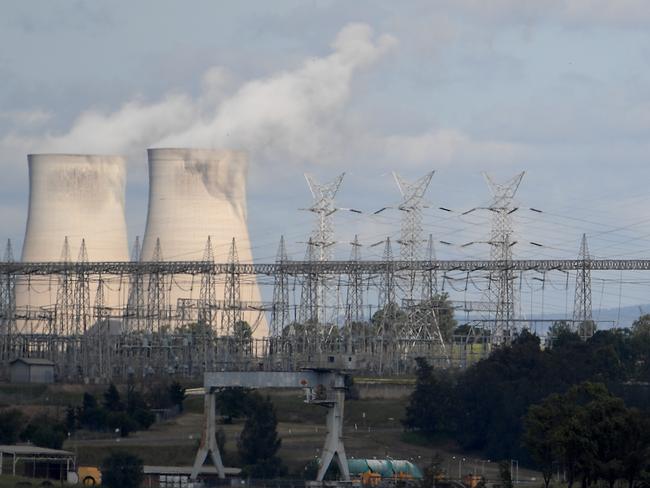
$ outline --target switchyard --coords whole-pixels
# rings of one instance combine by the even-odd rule
[[[365,246],[382,249],[380,259],[364,259],[361,241],[355,235],[348,260],[333,259],[334,234],[333,215],[338,211],[362,212],[334,204],[345,174],[324,185],[306,176],[313,200],[306,210],[314,216],[314,226],[307,241],[304,260],[289,259],[285,239],[281,237],[274,263],[253,263],[246,219],[245,154],[229,151],[182,149],[153,149],[149,150],[150,186],[147,228],[142,246],[137,237],[129,260],[125,259],[126,235],[123,219],[124,161],[117,157],[54,155],[30,156],[30,211],[22,262],[16,262],[10,241],[0,266],[0,357],[5,378],[10,362],[18,358],[37,358],[53,362],[56,381],[100,382],[131,377],[162,377],[170,375],[197,378],[210,371],[297,371],[338,354],[355,355],[358,370],[368,375],[398,375],[413,372],[416,357],[424,357],[438,367],[464,367],[490,353],[493,349],[509,343],[519,331],[545,321],[521,314],[521,284],[529,278],[544,281],[547,273],[564,273],[569,294],[569,272],[575,272],[574,313],[563,321],[586,339],[596,330],[592,315],[591,271],[649,270],[650,260],[605,260],[591,258],[585,236],[576,259],[515,259],[512,215],[519,210],[514,200],[524,172],[501,184],[485,175],[493,196],[489,206],[470,209],[463,216],[482,209],[491,213],[490,260],[447,260],[436,258],[434,235],[423,235],[425,196],[433,171],[413,183],[393,174],[402,198],[394,209],[400,213],[399,239],[386,238]],[[118,233],[104,239],[88,211],[90,207],[102,208]],[[443,317],[456,311],[466,314],[462,327],[444,331]],[[215,260],[216,245],[228,249],[226,262]],[[462,300],[447,296],[447,290],[464,291]],[[56,220],[58,208],[77,216]],[[480,292],[478,301],[466,294],[470,285]],[[50,209],[48,199],[61,200]],[[55,188],[44,184],[53,179]],[[380,215],[388,206],[373,212]]]

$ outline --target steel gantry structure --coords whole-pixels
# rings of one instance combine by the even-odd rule
[[[204,261],[134,261],[126,262],[91,262],[82,252],[76,262],[68,258],[58,262],[15,262],[8,259],[0,263],[0,358],[5,374],[8,362],[18,357],[40,357],[54,360],[59,378],[70,380],[107,379],[135,375],[176,374],[198,377],[206,370],[295,370],[308,365],[324,355],[336,353],[356,354],[358,367],[370,374],[394,374],[411,370],[415,357],[425,356],[437,365],[459,364],[449,343],[455,339],[446,336],[443,341],[411,334],[413,327],[401,327],[390,320],[409,321],[410,315],[399,308],[405,294],[400,288],[399,275],[414,272],[424,278],[456,272],[484,277],[504,272],[512,276],[528,272],[574,271],[579,280],[576,301],[580,322],[591,320],[583,299],[590,294],[589,273],[597,271],[650,271],[650,259],[591,259],[585,251],[577,259],[438,260],[430,257],[418,260],[394,259],[388,242],[382,260],[364,260],[356,253],[343,261],[289,260],[282,244],[274,263],[239,263],[234,252],[228,263],[215,262],[208,245]],[[327,277],[332,286],[346,288],[339,293],[347,303],[333,305],[328,316],[341,318],[326,338],[317,324],[301,322],[302,290],[314,276]],[[263,337],[237,332],[235,326],[243,315],[271,315],[271,331]],[[34,306],[16,301],[16,289],[38,292],[38,281],[56,289],[48,306]],[[248,281],[267,287],[267,301],[251,302],[242,298],[236,290]],[[494,314],[498,303],[464,301],[459,305],[451,303],[458,310]],[[170,287],[186,279],[187,296],[170,301]],[[107,291],[122,294],[118,305],[107,305]],[[489,337],[481,343],[481,355],[495,346]],[[216,284],[225,285],[223,297],[215,294]],[[526,321],[515,318],[513,327]],[[486,320],[483,325],[487,329],[493,321]]]

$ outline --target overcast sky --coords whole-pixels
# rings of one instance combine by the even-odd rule
[[[285,234],[293,257],[302,257],[311,222],[310,214],[300,210],[311,203],[304,171],[325,182],[346,171],[337,205],[364,211],[362,215],[343,210],[335,214],[337,256],[347,256],[354,232],[365,245],[399,233],[399,212],[391,209],[372,217],[373,211],[400,201],[391,170],[413,180],[434,169],[423,231],[434,235],[440,258],[486,257],[486,245],[459,246],[489,236],[489,217],[484,210],[462,217],[461,212],[489,203],[490,194],[481,174],[482,170],[503,181],[522,171],[527,171],[517,194],[517,257],[571,257],[577,254],[582,232],[587,234],[593,254],[599,257],[650,257],[650,166],[648,162],[650,119],[650,4],[645,0],[563,0],[313,1],[234,2],[202,1],[1,1],[0,19],[0,234],[21,246],[28,200],[26,153],[43,151],[122,154],[128,157],[127,217],[131,241],[144,230],[147,194],[146,148],[155,146],[234,147],[250,153],[249,222],[257,261],[273,260],[280,234]],[[648,286],[635,275],[622,291],[602,280],[601,305],[648,303]],[[381,247],[363,249],[366,256],[377,257]]]

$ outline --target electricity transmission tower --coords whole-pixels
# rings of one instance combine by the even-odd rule
[[[420,261],[423,241],[422,238],[422,209],[425,208],[424,201],[424,196],[430,184],[434,171],[431,171],[413,183],[408,183],[394,171],[393,175],[402,197],[398,209],[402,212],[400,246],[400,254],[403,261]]]
[[[342,173],[329,183],[319,184],[312,175],[304,174],[313,198],[313,204],[307,210],[315,214],[316,218],[316,224],[310,238],[308,251],[313,261],[323,262],[331,260],[333,242],[333,229],[331,216],[337,211],[335,204],[335,198],[340,188],[345,173]],[[318,319],[325,325],[328,321],[327,311],[328,301],[328,280],[319,276],[312,276],[318,284],[318,288],[315,292],[317,296],[317,302],[310,304],[323,312],[311,317]]]
[[[424,197],[435,171],[431,171],[413,183],[409,183],[397,174],[393,173],[394,178],[403,199],[397,208],[402,212],[400,242],[400,255],[402,260],[409,263],[408,269],[399,273],[399,281],[404,292],[404,299],[403,304],[407,314],[406,323],[400,335],[404,338],[416,340],[432,340],[438,344],[445,345],[438,324],[436,311],[430,299],[427,304],[424,300],[426,293],[425,287],[426,278],[416,263],[422,260],[423,237],[422,212],[425,207]]]
[[[284,327],[289,324],[289,277],[283,270],[283,266],[287,263],[288,259],[284,236],[281,237],[276,257],[276,262],[279,266],[279,272],[274,276],[273,303],[271,323],[271,336],[278,337],[282,335]]]
[[[581,268],[577,270],[576,277],[576,283],[574,299],[573,326],[583,339],[591,337],[595,331],[594,323],[592,319],[591,265],[590,265],[591,259],[585,234],[583,233],[578,260],[582,263]]]
[[[512,215],[517,209],[513,204],[514,197],[526,172],[522,172],[503,183],[497,183],[488,175],[484,173],[485,179],[493,195],[492,202],[488,208],[492,213],[492,229],[489,243],[491,247],[490,259],[500,263],[500,270],[490,273],[489,300],[494,304],[496,309],[492,334],[492,343],[497,344],[509,341],[514,331],[515,290],[514,283],[515,275],[508,265],[512,260],[512,248],[516,242],[513,237]]]
[[[306,209],[316,215],[316,225],[312,233],[312,243],[318,251],[317,256],[318,261],[327,261],[331,259],[331,248],[334,243],[332,239],[333,233],[332,221],[331,217],[337,210],[334,204],[335,197],[346,173],[342,173],[329,183],[323,184],[319,184],[313,176],[304,174],[313,198],[313,202],[312,206]]]
[[[2,283],[0,283],[0,334],[5,335],[8,339],[5,344],[8,348],[15,323],[15,299],[16,279],[14,274],[7,273],[0,276]],[[7,240],[3,260],[7,263],[14,263],[14,258],[11,240]],[[2,351],[4,359],[7,351]]]

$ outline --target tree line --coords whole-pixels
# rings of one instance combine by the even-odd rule
[[[177,381],[170,384],[154,385],[147,394],[137,389],[133,383],[128,384],[125,392],[121,393],[114,384],[110,384],[99,399],[90,393],[84,392],[81,405],[68,405],[64,418],[53,416],[47,413],[40,413],[30,417],[14,407],[0,412],[0,444],[14,444],[20,441],[29,442],[37,446],[60,449],[68,436],[80,429],[92,431],[114,431],[124,438],[136,430],[148,429],[156,419],[153,408],[166,408],[175,406],[181,410],[185,396],[185,390]]]
[[[509,346],[496,349],[489,357],[462,371],[435,370],[423,359],[417,359],[416,387],[410,398],[403,423],[406,428],[429,440],[452,438],[464,450],[482,451],[490,459],[514,459],[539,467],[548,477],[552,466],[565,470],[570,483],[579,480],[585,487],[597,480],[623,479],[633,485],[649,466],[632,468],[639,456],[648,461],[649,438],[632,438],[622,426],[635,426],[637,433],[650,431],[644,422],[650,403],[650,315],[644,315],[634,322],[631,328],[599,331],[586,341],[561,323],[556,324],[548,344],[543,348],[537,336],[524,331]],[[574,457],[577,448],[583,452],[582,457]],[[535,439],[543,443],[536,446]]]

